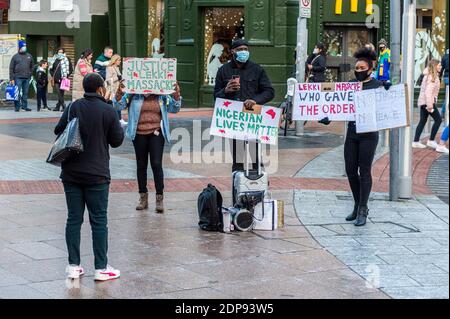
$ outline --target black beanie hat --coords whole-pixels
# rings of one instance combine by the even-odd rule
[[[233,40],[232,47],[230,48],[234,49],[243,45],[247,46],[248,48],[249,46],[249,44],[247,40],[243,39],[238,39],[234,41]]]

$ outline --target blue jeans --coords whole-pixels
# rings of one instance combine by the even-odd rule
[[[442,107],[442,115],[444,115],[446,111],[446,100],[444,97],[444,101]],[[449,84],[449,77],[444,77],[444,82],[447,87]]]
[[[106,269],[108,262],[107,256],[108,246],[108,237],[107,214],[109,191],[109,184],[91,185],[84,185],[64,183],[64,188],[68,210],[68,217],[66,227],[66,240],[69,256],[69,265],[81,265],[80,253],[81,229],[84,218],[85,207],[87,206],[89,213],[89,218],[92,232],[93,246],[95,261],[95,269]]]
[[[16,78],[15,81],[15,85],[18,86],[19,90],[19,100],[15,102],[15,110],[18,111],[22,107],[23,110],[28,109],[28,98],[30,83],[30,79],[28,78]]]

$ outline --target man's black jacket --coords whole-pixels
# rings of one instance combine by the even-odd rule
[[[119,119],[112,105],[108,104],[103,97],[95,93],[86,93],[83,99],[75,101],[70,108],[70,120],[76,117],[79,119],[81,136],[84,146],[84,152],[71,158],[62,164],[62,169],[61,178],[64,183],[73,183],[85,185],[93,185],[109,183],[111,179],[109,165],[110,158],[109,151],[109,147],[118,148],[123,143],[124,137],[124,132],[120,124]],[[55,129],[55,134],[58,135],[64,131],[68,123],[68,107],[65,111]]]
[[[215,98],[222,98],[232,100],[245,101],[249,99],[254,100],[258,105],[263,105],[271,101],[274,97],[275,93],[271,83],[264,69],[259,65],[249,60],[240,70],[234,61],[231,61],[220,68],[217,74],[214,94]],[[240,75],[241,90],[237,92],[229,94],[225,94],[225,89],[229,81],[232,79],[233,75]]]

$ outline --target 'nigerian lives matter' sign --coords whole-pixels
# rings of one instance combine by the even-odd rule
[[[176,82],[177,70],[177,59],[153,58],[124,58],[123,73],[123,77],[125,81],[126,93],[137,94],[148,94],[165,95],[174,93],[174,86]]]
[[[359,81],[352,83],[299,83],[296,88],[293,109],[293,120],[302,121],[319,121],[327,117],[332,121],[354,121],[356,112],[355,103],[355,92],[362,90],[362,85]]]
[[[245,110],[243,102],[220,99],[217,98],[210,131],[210,135],[227,138],[231,138],[239,140],[258,141],[264,144],[276,145],[278,140],[279,123],[281,115],[281,109],[267,106],[255,106],[253,111]]]

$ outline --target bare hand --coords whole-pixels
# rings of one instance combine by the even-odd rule
[[[233,93],[240,90],[240,85],[239,80],[235,79],[229,81],[227,87],[225,89],[225,93],[230,94],[228,93]]]
[[[172,95],[173,98],[177,101],[181,100],[180,99],[181,94],[181,90],[179,85],[177,81],[174,85],[174,89],[175,91]]]
[[[257,104],[256,101],[252,100],[248,100],[244,102],[244,105],[247,110],[253,110],[253,106]]]
[[[310,64],[308,64],[308,69],[311,70],[312,70],[313,66]]]
[[[433,113],[434,111],[434,107],[428,107],[426,108],[429,113]]]

